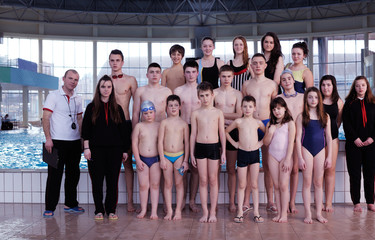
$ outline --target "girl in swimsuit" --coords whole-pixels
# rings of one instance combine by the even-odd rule
[[[268,162],[271,175],[275,190],[276,201],[277,209],[279,209],[277,216],[272,219],[273,221],[282,223],[287,222],[287,212],[289,204],[289,193],[288,188],[290,175],[293,164],[292,158],[295,135],[295,124],[284,99],[279,96],[272,101],[270,105],[271,118],[266,128],[266,133],[263,141],[265,145],[269,145],[269,160]]]
[[[232,87],[240,91],[241,91],[243,83],[248,80],[249,80],[250,76],[250,63],[248,53],[248,48],[246,39],[242,36],[236,36],[233,40],[233,47],[234,59],[229,61],[227,64],[231,66],[233,68],[234,72],[234,78],[232,82]]]
[[[210,82],[213,86],[214,89],[218,88],[218,86],[219,70],[224,64],[223,60],[217,59],[212,55],[213,51],[215,48],[215,44],[214,40],[210,37],[204,37],[201,41],[201,48],[203,52],[203,58],[199,59],[197,62],[199,66],[199,70],[198,83],[203,82],[201,81],[206,81]]]
[[[281,92],[280,81],[280,77],[282,72],[284,68],[283,55],[281,51],[281,47],[280,42],[276,34],[272,32],[268,32],[262,37],[261,41],[262,45],[262,51],[266,59],[267,67],[265,70],[265,76],[270,79],[275,81],[279,86],[279,95]]]
[[[343,107],[344,103],[339,96],[335,77],[331,75],[326,75],[321,78],[319,85],[323,100],[324,111],[329,115],[331,123],[332,147],[332,164],[331,168],[325,170],[324,174],[326,203],[322,210],[329,212],[333,212],[332,202],[335,185],[335,170],[339,147],[338,130],[340,126]]]
[[[313,87],[307,89],[304,95],[304,109],[302,113],[298,115],[296,123],[297,127],[296,140],[297,153],[299,161],[299,167],[302,171],[303,177],[302,197],[304,202],[305,216],[304,222],[308,224],[312,224],[312,216],[310,207],[311,203],[311,184],[313,179],[314,185],[314,193],[316,209],[316,217],[319,222],[324,223],[328,222],[328,220],[322,216],[323,188],[323,181],[324,169],[331,168],[332,144],[331,129],[329,116],[324,111],[322,97],[318,89]]]
[[[305,89],[306,87],[306,89],[313,86],[314,85],[312,72],[310,70],[303,62],[304,60],[308,55],[308,51],[307,44],[304,42],[298,42],[293,45],[291,53],[292,53],[292,57],[293,63],[291,64],[292,63],[287,64],[286,69],[290,69],[293,73],[293,74],[295,81],[295,90],[300,93],[304,93]]]

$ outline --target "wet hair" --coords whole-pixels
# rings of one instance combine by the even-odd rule
[[[199,66],[197,62],[195,61],[187,61],[183,66],[184,73],[186,69],[188,67],[196,68],[198,72],[199,70]]]
[[[271,101],[270,106],[270,125],[275,124],[277,124],[277,119],[275,115],[274,117],[273,110],[273,109],[280,105],[280,106],[285,108],[285,114],[281,122],[281,124],[283,124],[293,120],[292,116],[285,101],[282,97],[277,97]]]
[[[214,46],[215,46],[215,41],[212,37],[206,36],[202,38],[201,41],[201,47],[202,45],[205,40],[209,40],[212,41]]]
[[[185,51],[184,47],[183,47],[180,45],[176,44],[172,46],[169,51],[169,54],[171,57],[172,53],[177,52],[181,54],[182,56],[183,57],[184,57]]]
[[[147,73],[148,72],[150,68],[154,67],[155,68],[159,68],[161,71],[161,67],[158,63],[152,62],[154,63],[149,64],[147,69]]]
[[[265,51],[263,44],[265,40],[266,37],[269,36],[273,38],[274,46],[274,47],[271,51],[270,57],[268,62],[267,63],[270,67],[272,75],[274,74],[276,67],[277,64],[280,56],[283,57],[283,55],[281,49],[281,45],[279,39],[275,33],[273,32],[268,32],[262,37],[261,42],[261,46],[263,54]]]
[[[265,61],[266,63],[266,59],[264,55],[265,54],[259,53],[257,53],[253,55],[251,59],[253,60],[255,57],[262,57]]]
[[[364,76],[357,76],[354,80],[351,87],[349,92],[346,98],[344,99],[347,101],[354,101],[357,97],[357,93],[355,89],[355,85],[358,80],[365,80],[367,87],[364,99],[365,99],[366,102],[371,103],[375,103],[375,98],[373,94],[372,93],[370,85],[368,79]]]
[[[239,39],[240,40],[243,42],[244,48],[242,58],[244,65],[248,66],[249,59],[248,50],[247,41],[243,36],[239,35],[235,37],[234,38],[232,44],[233,48],[234,58],[236,57],[236,53],[234,49],[234,44],[235,40]]]
[[[309,52],[308,47],[306,43],[307,42],[296,42],[298,43],[293,44],[292,49],[294,48],[298,48],[302,49],[305,56],[306,57],[307,57]]]
[[[326,97],[323,95],[322,88],[323,81],[330,80],[332,84],[333,88],[332,92],[331,99],[333,103],[336,103],[339,99],[340,98],[338,93],[337,86],[336,78],[332,75],[324,75],[320,80],[319,84],[319,88],[323,99]]]
[[[219,74],[221,74],[223,72],[228,71],[234,73],[234,72],[233,68],[229,65],[222,65],[224,66],[220,67]]]
[[[204,81],[202,81],[197,87],[197,91],[199,96],[200,91],[211,91],[209,92],[213,93],[213,86],[210,82]]]
[[[117,49],[113,49],[115,50],[112,50],[109,56],[110,58],[110,55],[120,55],[122,60],[123,61],[124,61],[124,57],[122,51]]]
[[[122,119],[120,115],[119,106],[116,101],[114,87],[112,79],[107,75],[103,75],[105,76],[101,77],[97,84],[94,96],[94,98],[92,101],[93,112],[92,115],[92,122],[94,126],[100,114],[100,108],[101,108],[103,104],[101,100],[100,86],[106,82],[110,82],[112,86],[112,91],[109,97],[108,103],[109,115],[110,119],[116,124],[122,123]]]
[[[71,73],[75,74],[79,75],[77,71],[74,69],[69,69],[65,72],[64,77],[65,78],[67,76],[68,72],[73,72]]]
[[[324,111],[323,104],[322,96],[319,90],[315,87],[311,87],[307,89],[306,90],[304,94],[304,106],[302,114],[302,121],[303,127],[307,127],[310,121],[310,112],[309,114],[310,108],[307,101],[308,95],[310,92],[314,92],[317,94],[318,98],[318,102],[316,110],[318,119],[322,127],[325,128],[327,124],[327,115]]]
[[[177,101],[181,107],[181,101],[179,96],[174,94],[172,94],[168,96],[166,100],[167,106],[168,104],[168,102],[171,101]]]
[[[245,96],[244,96],[241,102],[241,106],[243,106],[243,103],[246,102],[253,102],[255,107],[256,105],[256,100],[253,96],[249,95]]]

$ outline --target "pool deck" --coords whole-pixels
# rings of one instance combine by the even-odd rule
[[[280,240],[285,239],[290,240],[299,239],[308,240],[325,239],[355,240],[362,239],[375,239],[375,213],[365,210],[361,213],[354,213],[350,204],[335,204],[335,213],[322,213],[330,221],[324,225],[314,220],[313,224],[303,224],[303,205],[297,205],[299,213],[289,215],[289,222],[284,224],[272,222],[273,214],[266,212],[264,204],[261,206],[260,213],[265,219],[265,223],[257,224],[252,221],[253,213],[251,212],[245,218],[244,223],[240,224],[233,222],[234,213],[229,213],[226,205],[218,205],[218,223],[198,223],[200,213],[192,213],[186,208],[183,212],[183,219],[179,221],[168,221],[162,219],[162,211],[159,206],[159,220],[141,219],[136,219],[136,213],[126,213],[126,205],[118,205],[119,220],[111,221],[107,219],[100,221],[94,221],[94,208],[92,204],[82,206],[86,209],[85,213],[80,215],[64,213],[60,204],[52,219],[46,219],[42,218],[43,204],[0,204],[0,239],[111,239],[137,239],[141,240],[156,239],[180,240],[191,239],[213,239],[217,240],[226,239],[275,239]]]

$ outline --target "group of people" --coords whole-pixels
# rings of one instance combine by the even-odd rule
[[[233,41],[234,58],[226,64],[213,56],[215,41],[209,37],[203,38],[201,44],[203,55],[201,59],[181,64],[185,49],[179,45],[172,46],[169,53],[173,63],[171,67],[163,71],[158,63],[151,63],[147,69],[148,84],[138,88],[136,79],[122,72],[124,60],[121,50],[113,50],[108,57],[112,71],[110,76],[105,75],[98,81],[93,100],[86,108],[84,118],[81,100],[74,90],[78,83],[79,75],[75,70],[67,70],[63,78],[63,86],[48,95],[43,110],[43,128],[46,138],[45,148],[49,151],[56,147],[59,158],[58,168],[48,167],[44,217],[53,217],[58,201],[62,176],[65,165],[65,212],[85,212],[78,204],[76,188],[79,180],[79,160],[83,148],[84,156],[88,161],[95,207],[95,220],[102,220],[106,214],[110,220],[118,219],[116,212],[119,173],[123,162],[125,170],[128,210],[134,212],[132,154],[135,158],[139,186],[140,206],[137,218],[144,218],[147,212],[147,205],[150,194],[151,208],[150,219],[158,219],[159,188],[162,188],[166,221],[182,219],[181,212],[185,205],[187,188],[189,184],[189,207],[194,213],[199,211],[195,199],[199,188],[202,211],[200,222],[216,222],[220,165],[226,163],[228,176],[229,212],[237,212],[234,221],[241,224],[250,209],[250,197],[252,193],[254,220],[258,224],[264,221],[259,212],[258,177],[261,151],[267,200],[266,210],[275,213],[274,222],[287,222],[288,213],[296,213],[295,201],[298,182],[298,171],[302,169],[303,179],[302,193],[305,211],[304,223],[312,223],[310,188],[314,183],[316,218],[320,223],[327,223],[321,211],[333,212],[332,202],[335,183],[335,169],[339,146],[338,129],[342,121],[346,137],[346,158],[350,180],[350,191],[355,211],[362,211],[360,204],[361,168],[363,171],[367,209],[374,212],[374,170],[375,102],[368,80],[363,76],[357,76],[344,103],[339,97],[335,76],[324,75],[319,82],[319,89],[314,87],[312,73],[303,62],[309,53],[305,42],[293,44],[292,53],[293,63],[284,66],[280,43],[275,33],[269,32],[262,39],[262,53],[257,53],[249,59],[246,40],[243,36],[236,36]],[[174,181],[176,189],[176,206],[174,212],[172,206],[172,190]],[[106,197],[103,205],[103,183],[105,177],[106,183]],[[129,103],[133,97],[133,112],[130,120]],[[325,204],[323,204],[323,181],[325,188]],[[237,208],[235,203],[236,185],[237,189]],[[188,169],[191,175],[188,181],[187,174]],[[210,209],[208,209],[208,195],[210,199]]]

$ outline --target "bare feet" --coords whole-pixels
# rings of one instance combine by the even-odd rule
[[[153,220],[157,220],[158,218],[157,214],[151,214],[150,219]]]
[[[230,204],[228,207],[229,212],[233,213],[236,212],[236,208],[235,204]]]
[[[294,203],[290,203],[289,206],[289,208],[287,212],[290,213],[294,213],[292,214],[298,213],[298,212],[297,208],[296,208]]]
[[[329,221],[327,219],[322,216],[317,216],[317,221],[319,221],[321,223],[326,223]]]
[[[138,215],[137,214],[137,218],[142,219],[143,219],[146,213],[146,209],[145,211],[140,211]]]
[[[370,212],[371,211],[375,212],[375,208],[374,204],[367,204],[367,208]]]
[[[136,210],[133,203],[128,203],[127,206],[127,210],[128,212],[132,212],[136,211]]]
[[[362,212],[362,209],[360,204],[355,204],[353,210],[355,212]]]
[[[216,223],[217,221],[216,215],[213,215],[211,214],[208,220],[209,223]]]
[[[165,215],[164,220],[172,220],[173,211],[169,212],[167,212],[166,217]]]
[[[196,204],[194,202],[190,202],[189,204],[189,208],[192,212],[197,213],[200,211]]]
[[[275,222],[279,222],[280,216],[277,216],[271,219],[273,220],[271,221]]]
[[[199,222],[203,223],[207,223],[208,219],[208,215],[203,215],[199,220]]]
[[[308,224],[312,224],[313,222],[311,217],[307,217],[304,219],[304,223]]]
[[[182,219],[181,212],[176,211],[175,213],[175,217],[174,215],[173,220],[181,220]]]
[[[279,221],[277,222],[282,223],[287,223],[288,221],[287,216],[283,217],[280,217]]]
[[[324,206],[322,210],[328,212],[334,212],[333,206],[332,205],[328,205],[328,203],[325,207]]]

